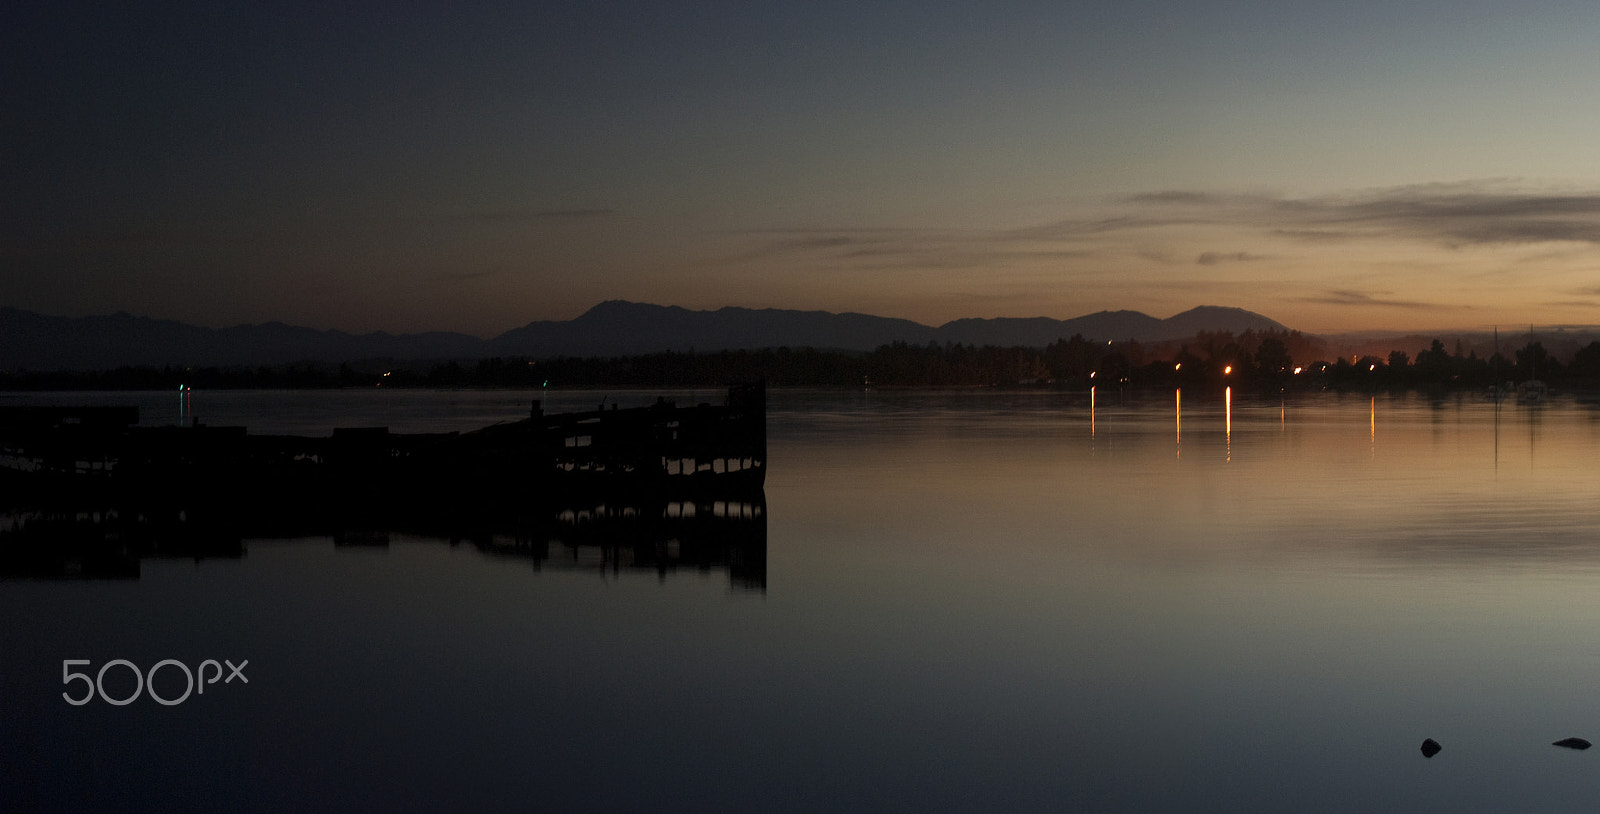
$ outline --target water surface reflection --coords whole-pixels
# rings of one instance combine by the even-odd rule
[[[0,516],[0,579],[139,579],[143,559],[243,559],[250,542],[274,539],[330,540],[335,547],[386,548],[394,534],[456,547],[464,543],[503,562],[528,562],[536,571],[548,568],[618,574],[624,569],[652,571],[663,579],[677,570],[726,571],[732,586],[762,591],[766,586],[766,503],[762,500],[614,501],[556,508],[532,502],[521,511],[478,514],[367,511],[346,513],[320,511],[297,513],[292,506],[257,507],[249,512],[231,503],[226,514],[206,513],[203,506],[182,509],[124,506],[113,509],[15,509]]]
[[[1549,747],[1559,737],[1600,735],[1591,677],[1600,666],[1600,422],[1590,402],[1496,403],[1469,396],[1259,394],[1195,388],[1143,395],[1113,391],[773,391],[766,508],[728,517],[730,542],[706,535],[710,557],[686,552],[687,531],[608,536],[613,509],[553,517],[541,536],[514,528],[409,530],[381,523],[322,529],[311,546],[242,533],[244,558],[141,558],[139,581],[0,580],[0,740],[5,799],[63,809],[163,809],[176,797],[195,808],[277,810],[313,800],[335,808],[795,811],[967,810],[1136,811],[1544,809],[1600,796],[1596,756]],[[196,660],[230,655],[252,659],[251,694],[207,696],[207,705],[68,708],[60,699],[61,659]],[[760,551],[764,591],[748,591],[735,551]],[[1431,761],[1416,752],[1425,736],[1445,745]],[[426,405],[387,403],[381,409],[422,416]]]

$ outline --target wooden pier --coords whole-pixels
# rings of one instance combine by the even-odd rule
[[[328,437],[254,435],[242,427],[139,427],[136,407],[0,407],[0,487],[13,499],[101,503],[226,505],[238,502],[272,502],[354,504],[425,501],[482,504],[564,503],[610,497],[659,500],[744,499],[762,493],[766,464],[765,391],[760,383],[731,387],[724,404],[681,407],[663,398],[649,406],[547,415],[536,400],[526,417],[468,432],[413,434],[391,433],[386,427],[338,428]]]
[[[138,578],[140,560],[152,557],[243,557],[245,539],[329,535],[341,546],[383,546],[394,532],[470,543],[489,554],[527,559],[537,568],[658,571],[726,569],[734,586],[764,590],[766,579],[766,442],[764,386],[758,384],[732,387],[724,404],[680,407],[662,398],[648,406],[548,415],[536,401],[527,416],[469,432],[400,434],[383,427],[336,429],[327,437],[253,435],[241,427],[139,427],[136,407],[6,407],[0,414],[0,578]]]

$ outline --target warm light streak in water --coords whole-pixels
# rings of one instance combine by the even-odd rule
[[[1225,430],[1226,460],[1231,462],[1231,386],[1225,389]]]
[[[1375,410],[1375,396],[1370,398],[1369,403],[1369,429],[1370,457],[1375,460],[1376,454],[1376,433]]]
[[[1180,446],[1178,453],[1181,457],[1181,388],[1175,389],[1175,425],[1176,437],[1175,442]]]
[[[1091,396],[1091,437],[1094,437],[1095,433],[1095,418],[1096,388],[1092,386],[1090,394]]]

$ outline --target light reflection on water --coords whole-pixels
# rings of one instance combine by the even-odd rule
[[[7,797],[80,807],[166,807],[175,788],[196,807],[274,809],[312,798],[336,807],[642,810],[1312,810],[1544,808],[1600,793],[1599,756],[1549,747],[1559,737],[1600,735],[1592,678],[1600,664],[1600,421],[1592,407],[1566,400],[1527,406],[1453,397],[1207,393],[1133,394],[1099,391],[776,391],[771,394],[766,593],[731,590],[727,574],[552,569],[404,533],[383,549],[334,548],[328,539],[251,543],[243,561],[147,561],[138,583],[0,582],[0,688]],[[196,394],[195,412],[274,431],[315,432],[381,417],[399,430],[460,429],[518,415],[535,394]],[[252,659],[251,691],[181,706],[69,707],[59,701],[60,659],[192,660],[232,654]],[[585,409],[607,394],[627,407],[655,393],[548,394],[546,410]],[[1426,736],[1445,745],[1431,761],[1416,751]],[[681,401],[716,401],[721,394],[702,390]]]

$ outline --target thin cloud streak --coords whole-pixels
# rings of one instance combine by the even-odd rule
[[[1264,256],[1242,252],[1223,253],[1213,252],[1203,252],[1196,259],[1196,264],[1208,266],[1232,262],[1252,262],[1268,259]]]
[[[1381,299],[1372,295],[1348,290],[1332,290],[1317,296],[1295,298],[1290,301],[1315,304],[1357,307],[1377,307],[1434,310],[1469,310],[1469,307],[1416,301]]]
[[[1173,230],[1196,228],[1241,230],[1268,238],[1315,244],[1333,244],[1393,240],[1420,241],[1453,248],[1475,245],[1542,244],[1561,242],[1600,245],[1600,190],[1560,195],[1503,188],[1503,182],[1472,182],[1379,190],[1356,195],[1295,198],[1264,194],[1225,194],[1180,190],[1145,193],[1120,199],[1126,211],[1083,218],[1068,218],[1014,228],[979,229],[893,228],[804,228],[751,231],[746,234],[777,238],[751,248],[738,259],[753,260],[774,256],[819,253],[836,260],[900,258],[906,265],[973,266],[990,261],[1021,258],[1085,259],[1119,254],[1152,262],[1173,262],[1174,249],[1148,245]],[[1204,251],[1187,255],[1203,266],[1273,260],[1270,254],[1242,250],[1230,252]]]
[[[1274,229],[1269,232],[1271,235],[1309,243],[1329,243],[1340,242],[1366,236],[1355,232],[1320,229]]]
[[[1600,190],[1561,195],[1505,188],[1503,182],[1468,182],[1417,187],[1398,187],[1360,195],[1298,198],[1264,195],[1220,195],[1198,192],[1172,191],[1131,196],[1127,202],[1149,209],[1159,209],[1164,220],[1180,209],[1195,222],[1227,223],[1260,229],[1277,236],[1310,241],[1334,241],[1394,237],[1429,240],[1453,247],[1481,244],[1526,244],[1556,242],[1600,243]]]
[[[526,211],[518,210],[491,210],[471,212],[461,216],[463,220],[488,223],[513,221],[558,220],[600,218],[617,215],[617,210],[606,208],[598,209],[565,209]]]
[[[1096,257],[1099,253],[1093,249],[1063,247],[1062,241],[1018,237],[1018,230],[999,230],[814,228],[747,231],[751,235],[772,237],[731,258],[735,261],[759,261],[776,257],[813,256],[813,262],[845,262],[861,268],[979,268],[1011,260],[1080,260]]]

